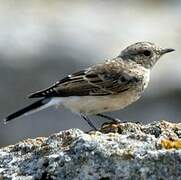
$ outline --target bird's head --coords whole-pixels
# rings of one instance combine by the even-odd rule
[[[124,49],[119,56],[120,57],[125,60],[131,60],[137,63],[137,64],[141,64],[144,67],[148,69],[151,69],[161,56],[167,53],[174,51],[174,49],[168,48],[162,48],[158,46],[157,47],[154,43],[148,42],[139,42],[134,44],[133,44]]]

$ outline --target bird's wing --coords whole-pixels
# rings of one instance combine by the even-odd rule
[[[117,94],[127,90],[136,85],[138,84],[141,79],[142,78],[138,77],[136,73],[130,73],[130,71],[126,71],[125,67],[123,62],[107,61],[107,62],[93,66],[91,68],[84,70],[78,72],[68,76],[59,81],[52,86],[48,88],[34,93],[29,95],[29,98],[48,97],[58,97],[79,96],[100,96],[113,94]]]

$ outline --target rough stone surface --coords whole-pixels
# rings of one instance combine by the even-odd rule
[[[114,179],[137,180],[143,179],[150,180],[163,180],[165,179],[170,180],[181,179],[181,123],[175,124],[164,121],[159,122],[155,122],[147,125],[143,125],[138,123],[125,123],[115,124],[111,123],[103,125],[100,131],[94,131],[87,133],[85,133],[78,129],[70,129],[47,137],[41,137],[34,139],[28,139],[13,145],[0,149],[0,179],[15,179],[19,180],[40,179],[65,179],[70,180],[74,179],[91,180],[110,180]]]

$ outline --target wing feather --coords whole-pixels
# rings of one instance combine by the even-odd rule
[[[29,98],[42,97],[57,97],[78,96],[100,96],[113,94],[117,94],[125,91],[136,85],[141,81],[141,79],[136,73],[132,73],[125,71],[123,62],[119,63],[111,62],[110,60],[110,63],[106,63],[97,65],[85,70],[80,71],[68,76],[57,82],[50,87],[46,89],[36,92],[30,95]]]

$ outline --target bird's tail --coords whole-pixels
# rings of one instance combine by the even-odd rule
[[[51,100],[53,99],[49,98],[45,98],[40,100],[39,100],[32,104],[11,114],[4,119],[4,123],[8,123],[7,122],[19,117],[26,115],[28,115],[35,112],[39,111],[55,104],[51,103]]]

